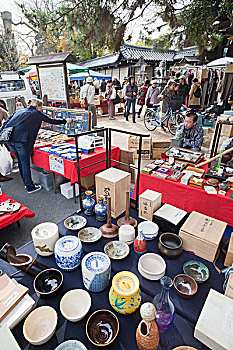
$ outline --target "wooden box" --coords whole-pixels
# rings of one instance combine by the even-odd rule
[[[227,252],[225,260],[224,265],[228,267],[232,265],[233,263],[233,233],[231,233],[231,235],[229,243]]]
[[[232,320],[233,310],[233,300],[218,292],[212,289],[210,290],[195,327],[194,333],[194,337],[206,345],[209,349],[218,350],[228,350],[233,349],[233,324]]]
[[[221,221],[212,218],[194,211],[193,211],[181,228],[179,234],[183,241],[183,249],[189,251],[194,252],[198,256],[203,258],[209,261],[213,262],[220,242],[223,234],[226,228],[227,224]]]
[[[166,140],[164,140],[159,141],[153,141],[152,146],[152,159],[156,159],[161,158],[161,155],[166,152],[166,151],[170,146],[171,142]]]
[[[131,174],[129,173],[112,167],[101,172],[95,175],[96,187],[96,193],[97,197],[103,195],[106,201],[108,196],[111,196],[111,208],[112,218],[116,218],[126,210],[126,191],[130,192]]]
[[[145,219],[152,221],[153,219],[153,214],[156,210],[160,208],[161,204],[161,202],[162,194],[148,189],[139,196],[139,217]]]
[[[87,190],[94,186],[95,184],[95,174],[90,174],[86,176],[81,178],[81,185],[83,189]]]
[[[226,285],[225,295],[230,298],[233,299],[233,273],[230,273],[228,280],[227,287]]]

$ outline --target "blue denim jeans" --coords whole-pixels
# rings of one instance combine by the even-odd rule
[[[32,190],[34,189],[34,185],[32,181],[31,175],[30,164],[30,153],[28,152],[23,144],[19,142],[11,142],[8,146],[9,148],[14,154],[18,160],[18,165],[20,173],[21,176],[25,186],[26,186],[27,190]]]
[[[129,112],[130,114],[130,108],[132,104],[133,123],[134,121],[135,123],[135,107],[136,101],[135,99],[133,100],[127,100],[127,110],[125,116],[126,120],[128,120]]]

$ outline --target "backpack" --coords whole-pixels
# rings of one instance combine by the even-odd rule
[[[199,86],[197,86],[197,88],[195,92],[194,91],[194,95],[196,98],[200,98],[201,96],[201,90]]]

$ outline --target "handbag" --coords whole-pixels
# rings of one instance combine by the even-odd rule
[[[81,100],[80,105],[81,103],[81,108],[87,108],[88,107],[88,103],[87,98],[88,92],[90,85],[89,85],[87,89],[87,91],[86,96],[82,99]]]
[[[113,100],[113,104],[115,105],[121,102],[121,99],[119,95],[117,93],[116,96]]]
[[[13,126],[9,126],[9,127],[6,126],[1,129],[0,134],[0,144],[10,143],[12,135],[14,128],[20,124],[28,118],[31,114],[35,113],[35,110],[27,115],[21,120]]]

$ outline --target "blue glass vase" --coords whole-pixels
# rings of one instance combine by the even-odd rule
[[[86,196],[86,200],[85,198],[82,202],[84,210],[84,213],[89,216],[94,214],[95,200],[91,198],[92,194],[92,191],[87,191],[85,192]]]
[[[160,333],[161,333],[168,329],[173,321],[175,310],[174,304],[172,302],[169,295],[170,289],[172,287],[173,283],[171,278],[167,276],[165,276],[160,279],[160,283],[162,288],[160,293],[154,297],[153,302],[155,306],[157,311],[155,320],[157,324]]]
[[[104,195],[103,197],[102,195],[98,197],[98,202],[95,206],[95,210],[96,218],[97,221],[105,221],[107,216],[107,206],[108,205],[104,204]]]

